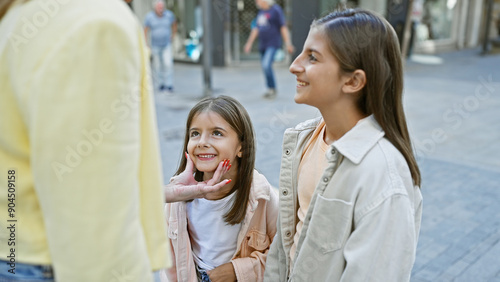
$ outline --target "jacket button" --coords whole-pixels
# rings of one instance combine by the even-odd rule
[[[291,232],[290,231],[286,231],[285,235],[286,237],[290,237],[291,236]]]
[[[286,189],[285,189],[282,191],[282,195],[285,196],[289,195],[288,194],[288,190]]]
[[[328,177],[324,177],[323,180],[324,182],[328,182],[329,178]]]
[[[286,155],[290,155],[291,154],[291,150],[290,149],[286,149],[285,152]]]
[[[334,150],[333,148],[331,151],[332,154],[335,154],[336,152],[335,148]]]

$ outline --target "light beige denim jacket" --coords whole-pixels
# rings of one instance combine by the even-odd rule
[[[238,281],[262,281],[266,262],[266,257],[273,239],[276,233],[276,224],[278,212],[278,198],[276,189],[271,186],[263,175],[254,170],[249,202],[247,206],[246,216],[242,222],[241,228],[237,240],[237,248],[231,261],[233,265]],[[186,202],[178,202],[165,205],[165,212],[168,225],[168,234],[173,248],[169,248],[174,258],[174,267],[161,273],[162,281],[184,281],[195,282],[197,279],[187,224]]]
[[[407,163],[401,153],[385,138],[383,131],[372,115],[361,121],[341,138],[330,145],[326,156],[328,164],[314,192],[299,239],[291,274],[289,252],[292,245],[297,221],[297,175],[300,159],[305,145],[321,118],[307,121],[285,132],[280,177],[280,208],[278,222],[278,231],[268,255],[264,281],[274,282],[281,281],[398,281],[409,281],[412,267],[414,262],[422,212],[422,197],[419,187],[414,186]]]

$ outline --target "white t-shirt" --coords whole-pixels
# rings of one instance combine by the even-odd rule
[[[236,192],[222,199],[213,201],[200,198],[187,203],[187,209],[188,227],[192,248],[194,262],[201,268],[205,270],[211,270],[231,260],[237,248],[237,238],[242,224],[230,225],[225,222],[223,216],[231,208]]]

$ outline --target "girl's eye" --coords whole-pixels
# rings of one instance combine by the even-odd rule
[[[312,61],[317,61],[316,57],[311,53],[310,55],[309,53],[309,60]]]
[[[223,136],[222,132],[221,132],[217,130],[216,130],[212,133],[216,136]]]
[[[190,137],[195,137],[199,135],[200,134],[196,131],[192,131],[190,134]]]

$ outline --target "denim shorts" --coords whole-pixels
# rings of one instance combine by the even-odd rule
[[[0,259],[0,282],[20,281],[25,282],[55,282],[52,266],[48,265],[34,265],[15,262],[15,274],[8,271],[10,270],[9,262]],[[160,271],[154,271],[153,274],[153,281],[157,282],[161,281],[160,275]]]
[[[52,266],[48,265],[34,265],[15,262],[15,274],[8,271],[11,269],[8,261],[0,260],[0,282],[14,281],[33,282],[55,282]]]
[[[198,280],[200,282],[211,282],[211,281],[207,272],[196,265],[196,269]]]

